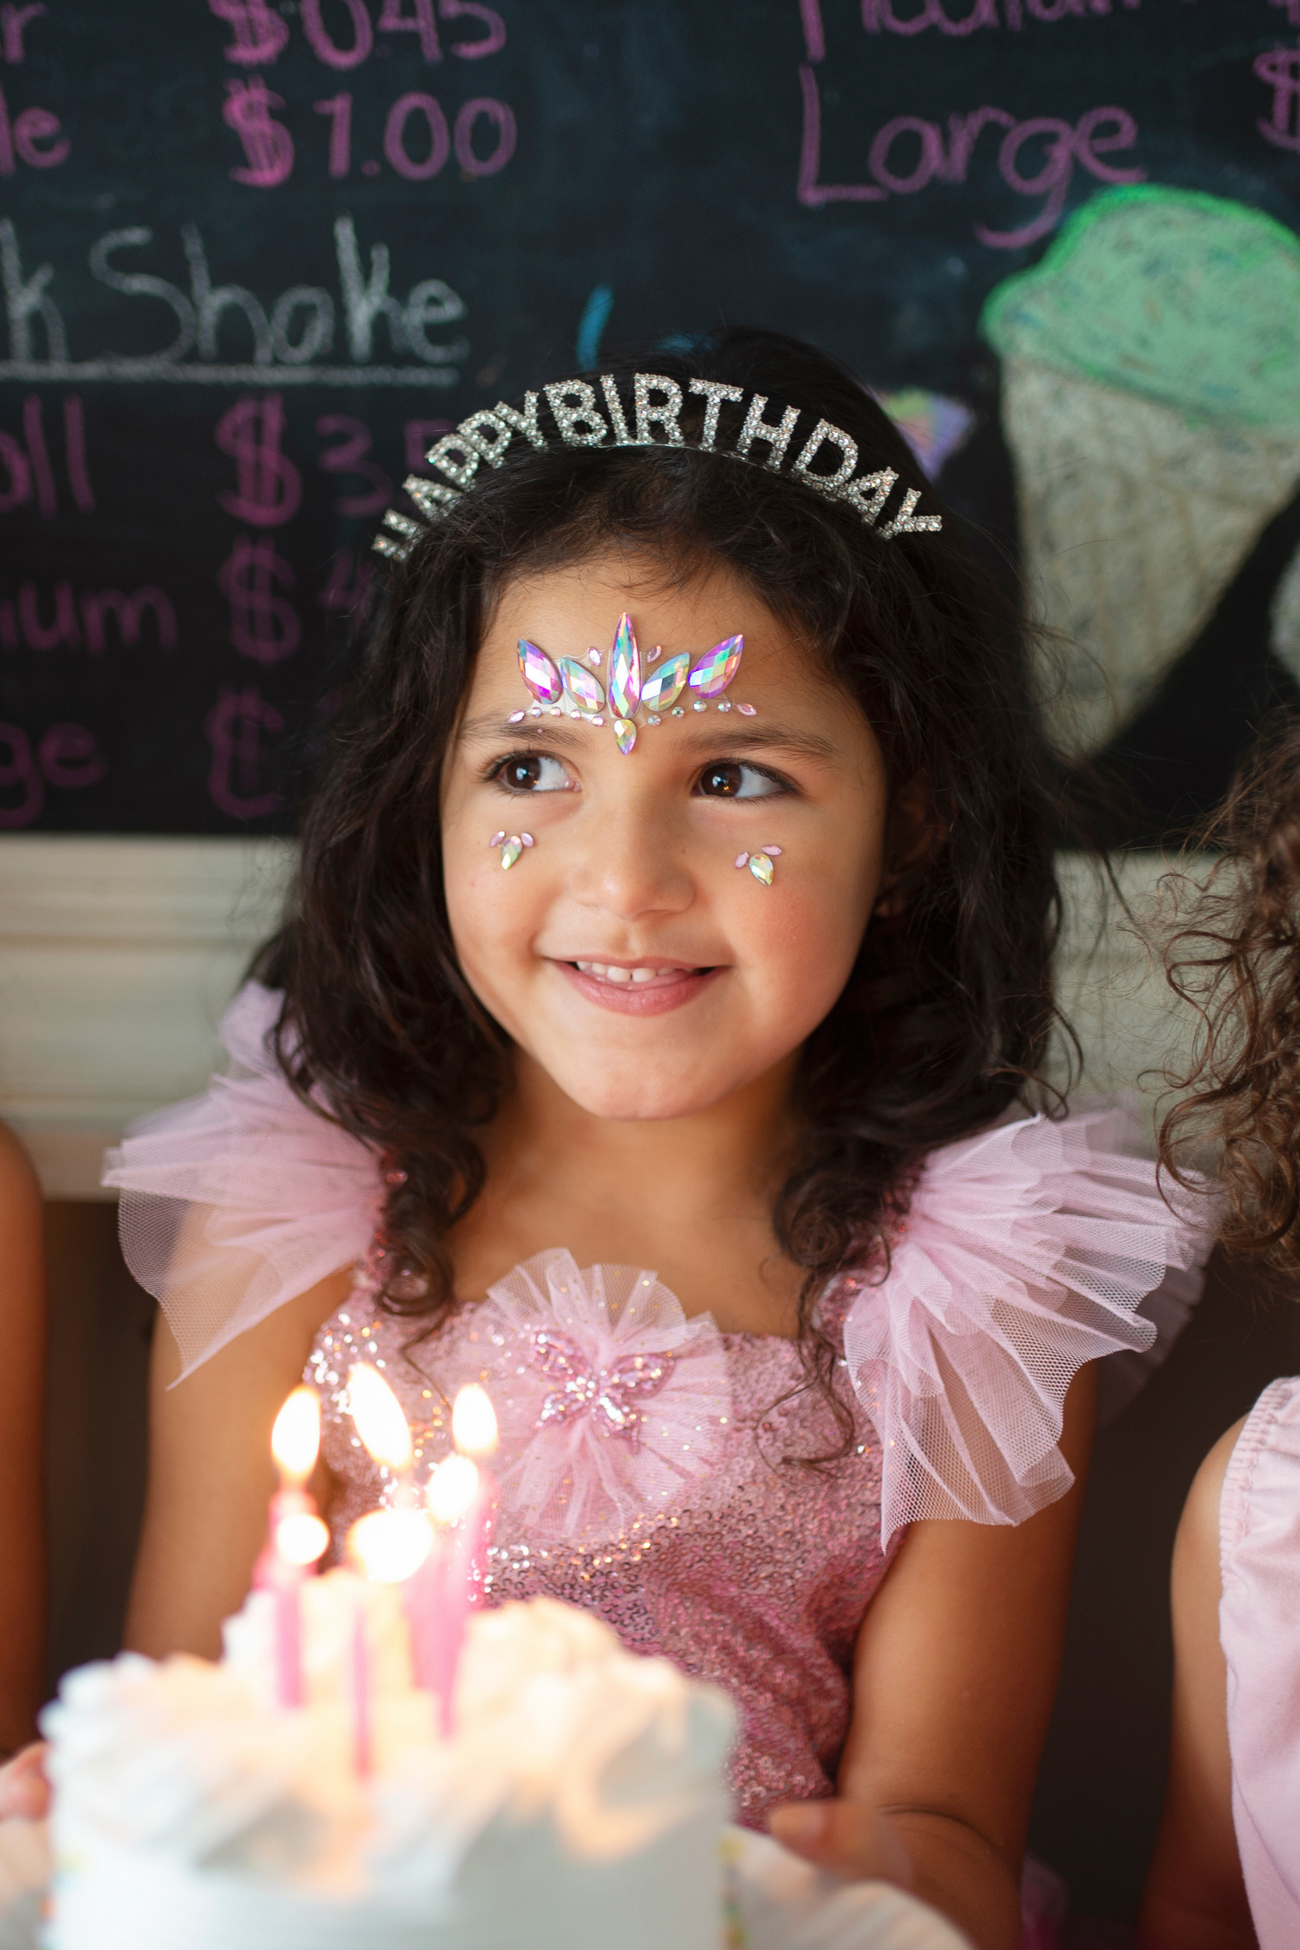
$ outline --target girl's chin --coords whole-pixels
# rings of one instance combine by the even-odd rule
[[[705,1113],[730,1092],[724,1087],[717,1091],[701,1091],[696,1080],[682,1079],[680,1091],[664,1085],[664,1078],[656,1079],[656,1088],[647,1091],[647,1078],[594,1078],[587,1074],[572,1077],[556,1072],[553,1077],[573,1103],[590,1117],[611,1124],[652,1124],[684,1120]]]

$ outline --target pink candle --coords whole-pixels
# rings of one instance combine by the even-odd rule
[[[277,1702],[282,1708],[295,1709],[306,1703],[303,1670],[302,1587],[328,1543],[328,1533],[303,1485],[314,1467],[319,1449],[320,1421],[318,1399],[312,1390],[302,1386],[291,1393],[277,1417],[272,1434],[272,1450],[280,1475],[280,1488],[270,1503],[268,1540],[254,1572],[254,1585],[272,1591],[274,1602],[274,1657]]]
[[[353,1712],[353,1761],[356,1774],[361,1778],[369,1777],[373,1768],[373,1734],[371,1673],[365,1600],[363,1596],[358,1604],[354,1620],[351,1649],[351,1688]]]
[[[438,1641],[447,1553],[445,1537],[439,1534],[425,1559],[402,1586],[403,1606],[409,1627],[414,1683],[425,1691],[438,1692],[435,1676],[439,1663]]]
[[[460,1523],[464,1534],[464,1571],[468,1586],[468,1603],[475,1608],[484,1602],[492,1519],[496,1498],[495,1484],[485,1462],[498,1446],[498,1426],[489,1396],[481,1386],[473,1384],[459,1390],[453,1408],[453,1437],[458,1454],[473,1460],[478,1468],[477,1492]]]
[[[496,1419],[484,1389],[473,1385],[458,1392],[453,1411],[453,1434],[457,1451],[439,1466],[428,1483],[428,1505],[442,1532],[436,1568],[421,1596],[425,1680],[439,1701],[441,1729],[445,1738],[455,1732],[454,1700],[456,1679],[470,1611],[482,1603],[495,1490],[490,1474],[478,1459],[490,1454],[497,1445]]]

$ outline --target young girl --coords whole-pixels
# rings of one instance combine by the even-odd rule
[[[325,1496],[336,1540],[386,1493],[344,1410],[352,1364],[380,1365],[415,1427],[421,1472],[448,1451],[448,1401],[464,1380],[485,1381],[503,1426],[489,1602],[549,1591],[599,1611],[631,1645],[726,1686],[743,1716],[732,1776],[739,1807],[812,1856],[910,1884],[990,1950],[1016,1942],[1020,1860],[1037,1757],[1054,1691],[1091,1407],[1089,1361],[1155,1338],[1138,1305],[1196,1263],[1200,1238],[1165,1206],[1116,1115],[1047,1119],[1022,1108],[1053,1019],[1049,977],[1056,905],[1045,772],[1018,625],[937,509],[898,433],[846,371],[795,341],[739,331],[473,414],[429,455],[438,480],[407,483],[430,524],[389,516],[384,546],[401,559],[308,815],[290,918],[225,1021],[232,1075],[130,1139],[112,1163],[129,1258],[167,1313],[157,1348],[152,1478],[128,1635],[141,1650],[213,1653],[263,1540],[271,1418],[305,1368],[326,1402]]]
[[[1192,1486],[1177,1537],[1172,1580],[1175,1668],[1170,1771],[1164,1817],[1144,1900],[1141,1939],[1154,1950],[1290,1950],[1300,1939],[1300,1377],[1270,1383],[1249,1415],[1227,1431],[1206,1458]],[[1222,1142],[1220,1173],[1230,1201],[1223,1239],[1280,1270],[1292,1285],[1300,1268],[1300,724],[1274,741],[1247,774],[1209,842],[1224,855],[1175,949],[1174,979],[1202,1010],[1206,1033],[1192,1094],[1166,1124],[1162,1149],[1175,1170],[1189,1129]]]

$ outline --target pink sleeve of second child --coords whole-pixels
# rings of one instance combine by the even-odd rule
[[[1232,1766],[1234,1823],[1253,1919],[1262,1950],[1292,1950],[1300,1940],[1300,1631],[1300,1376],[1275,1381],[1264,1391],[1243,1428],[1227,1469],[1220,1507],[1221,1595],[1220,1634],[1227,1667],[1227,1716]]]

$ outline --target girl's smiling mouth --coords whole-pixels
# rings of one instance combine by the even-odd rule
[[[680,1007],[695,997],[722,969],[717,966],[690,966],[651,958],[641,962],[582,959],[555,961],[584,998],[613,1012],[641,1016],[655,1015]]]

